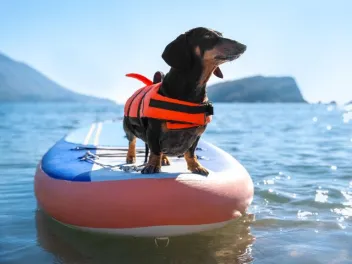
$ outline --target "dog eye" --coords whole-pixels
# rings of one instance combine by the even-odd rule
[[[207,33],[203,36],[206,38],[211,38],[212,36],[212,34],[208,33]]]

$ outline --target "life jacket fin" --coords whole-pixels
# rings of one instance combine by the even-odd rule
[[[147,86],[152,85],[153,83],[153,81],[152,81],[146,77],[140,74],[136,73],[129,73],[125,75],[128,77],[130,77],[138,80],[142,82]]]

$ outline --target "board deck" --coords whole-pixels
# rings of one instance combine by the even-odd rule
[[[123,130],[121,120],[116,121],[110,121],[94,123],[89,126],[78,129],[73,131],[56,143],[44,156],[42,160],[42,169],[51,177],[58,179],[72,181],[98,181],[119,180],[149,178],[159,179],[168,178],[181,178],[189,180],[204,180],[205,177],[209,179],[216,177],[229,177],[233,171],[244,170],[242,166],[237,160],[227,153],[219,148],[201,139],[195,154],[199,157],[199,162],[210,172],[208,176],[194,174],[187,170],[187,166],[184,158],[170,157],[171,166],[162,166],[162,172],[153,174],[142,174],[138,171],[128,172],[122,170],[117,166],[122,165],[126,166],[125,161],[125,155],[128,143]],[[141,165],[144,161],[144,154],[145,146],[143,141],[137,139],[136,147],[140,152],[139,156],[135,165]],[[95,155],[112,155],[115,157],[100,157],[96,160],[99,164],[79,159],[88,152],[87,151]],[[77,146],[84,149],[77,150]],[[116,148],[123,149],[125,150],[116,150]]]

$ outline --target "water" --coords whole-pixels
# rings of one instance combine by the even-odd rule
[[[43,154],[63,135],[76,128],[98,121],[116,118],[122,115],[122,107],[114,106],[71,104],[1,104],[0,112],[0,263],[138,263],[203,263],[207,264],[224,263],[352,263],[352,109],[322,105],[276,104],[215,104],[215,116],[204,137],[230,153],[246,167],[253,179],[255,186],[255,197],[248,215],[223,229],[198,235],[172,238],[168,247],[156,247],[152,239],[120,238],[103,235],[94,235],[69,229],[51,220],[37,209],[33,189],[33,177],[36,166]]]

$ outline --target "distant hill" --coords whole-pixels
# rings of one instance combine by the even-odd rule
[[[208,87],[208,96],[211,101],[216,102],[246,102],[250,103],[261,102],[272,102],[295,103],[306,103],[295,81],[292,77],[272,77],[254,76],[246,78],[216,84]]]
[[[63,87],[48,78],[38,71],[23,63],[15,61],[5,55],[0,53],[0,101],[21,102],[46,102],[50,101],[59,102],[86,102],[109,103],[114,103],[113,101],[80,94]]]

